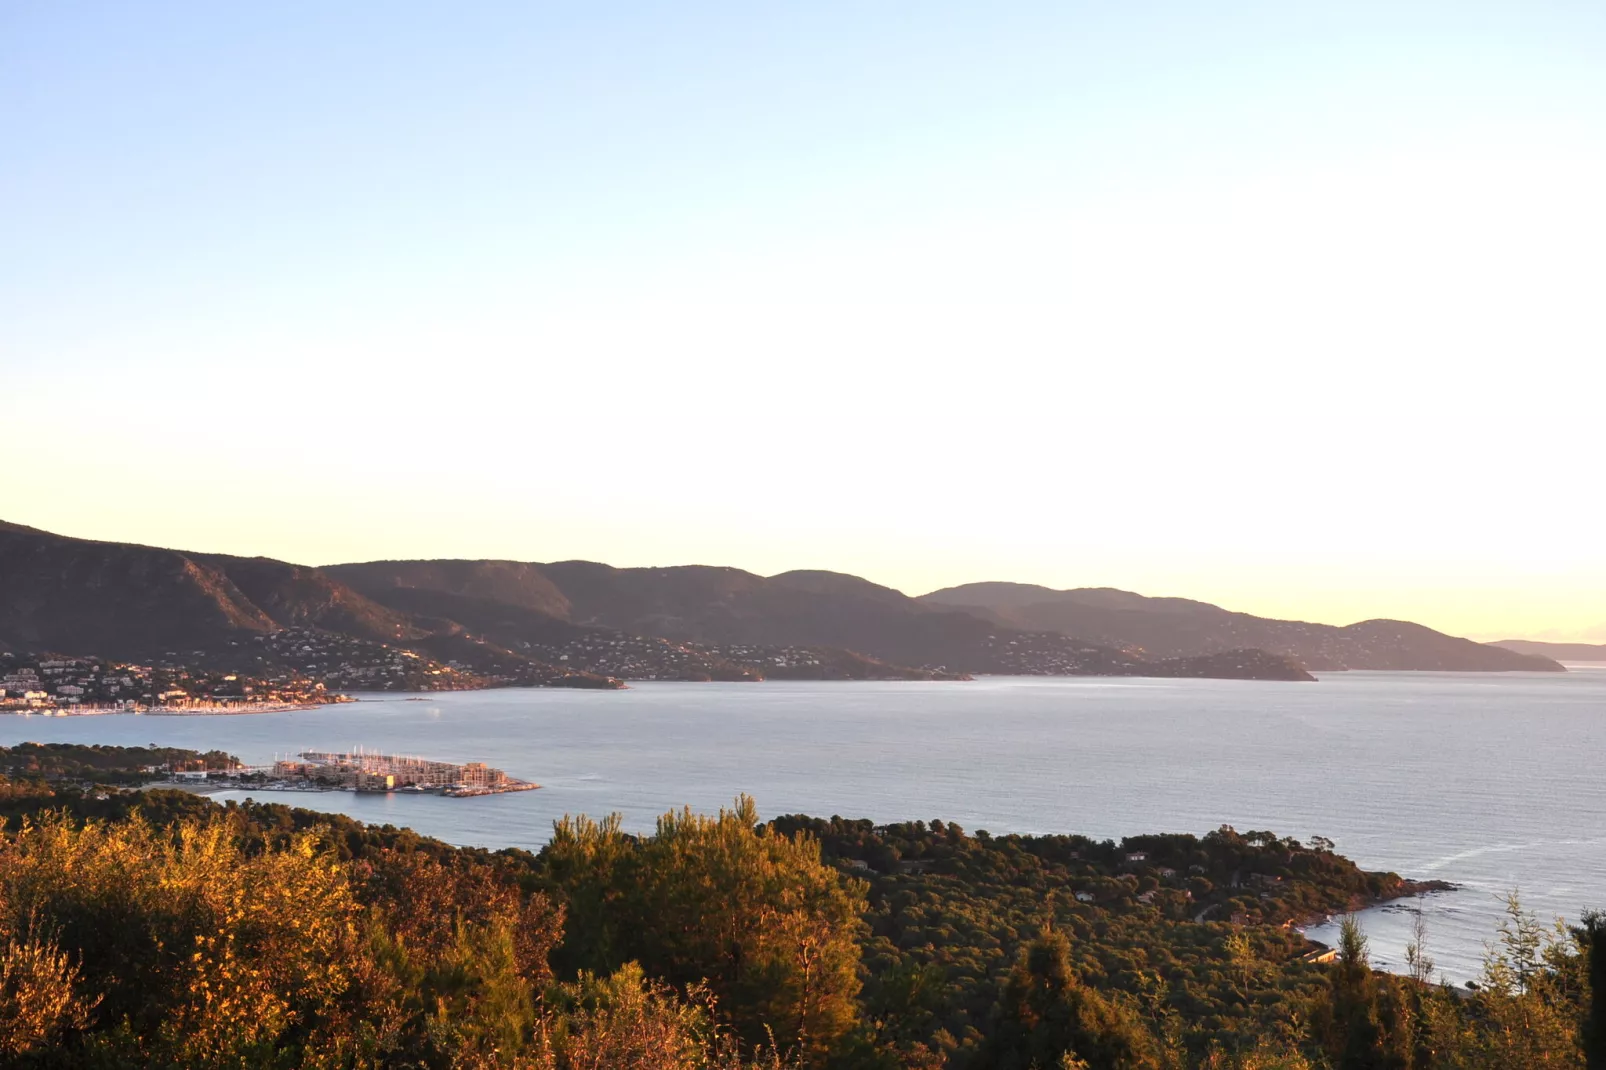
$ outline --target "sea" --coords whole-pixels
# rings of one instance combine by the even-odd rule
[[[457,762],[481,760],[542,785],[541,790],[474,798],[259,791],[253,797],[401,826],[460,845],[539,849],[563,814],[621,814],[628,830],[650,830],[659,814],[684,807],[711,812],[749,793],[765,816],[794,813],[891,821],[937,819],[992,833],[1078,833],[1105,839],[1154,832],[1204,833],[1224,825],[1307,839],[1323,835],[1363,867],[1455,883],[1460,888],[1362,912],[1375,964],[1399,970],[1418,910],[1426,926],[1428,952],[1451,983],[1477,977],[1511,891],[1542,920],[1575,919],[1587,908],[1606,909],[1606,665],[1577,665],[1568,674],[1330,673],[1313,683],[1107,678],[986,677],[966,682],[637,683],[622,692],[522,689],[416,695],[384,694],[314,710],[232,716],[0,716],[0,744],[40,741],[219,748],[255,764],[304,750],[369,749]],[[1331,943],[1332,923],[1308,932]]]

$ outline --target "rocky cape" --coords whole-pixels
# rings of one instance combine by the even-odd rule
[[[1541,657],[1558,661],[1606,663],[1606,644],[1566,643],[1524,640],[1504,640],[1486,645],[1524,655]]]

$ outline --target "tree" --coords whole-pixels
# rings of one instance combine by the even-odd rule
[[[1317,1032],[1336,1070],[1383,1070],[1387,1065],[1377,986],[1369,961],[1368,941],[1355,918],[1347,915],[1341,925],[1338,959],[1331,972],[1325,1002],[1318,1008],[1315,1016]]]
[[[1532,981],[1542,969],[1546,942],[1546,932],[1535,916],[1523,909],[1519,892],[1513,889],[1504,899],[1506,916],[1500,926],[1497,941],[1488,947],[1485,959],[1485,986],[1510,994],[1520,994],[1528,991]]]
[[[1071,964],[1071,944],[1063,932],[1047,928],[1026,950],[1009,977],[1003,996],[1001,1017],[992,1040],[989,1065],[1007,1068],[1085,1066],[1092,1070],[1158,1070],[1163,1064],[1158,1043],[1133,1008],[1081,984]]]
[[[1606,1070],[1606,912],[1590,911],[1584,914],[1576,935],[1585,959],[1587,986],[1587,1009],[1580,1028],[1580,1039],[1589,1070]]]
[[[600,822],[583,815],[565,818],[555,823],[553,837],[539,856],[548,883],[563,901],[566,921],[562,939],[551,955],[552,966],[561,974],[572,977],[583,971],[606,976],[630,959],[626,946],[632,938],[625,928],[640,914],[641,904],[634,900],[640,862],[637,839],[622,832],[622,816],[614,813]]]
[[[546,1009],[535,1036],[532,1070],[738,1070],[742,1068],[784,1070],[774,1051],[766,1052],[763,1064],[741,1062],[731,1037],[717,1028],[706,991],[694,990],[688,1000],[680,1000],[669,986],[649,980],[638,965],[630,962],[606,978],[582,971],[574,982],[557,984],[548,989],[543,1001]]]
[[[23,932],[13,935],[0,949],[0,1057],[11,1060],[52,1047],[73,1032],[83,1029],[97,1000],[86,998],[75,990],[80,973],[50,935],[39,933],[32,923]]]
[[[1259,970],[1260,966],[1253,944],[1247,933],[1240,930],[1228,936],[1224,943],[1224,949],[1229,962],[1239,998],[1247,1004],[1251,987]]]
[[[685,810],[661,816],[653,836],[637,841],[620,833],[618,822],[564,821],[542,856],[548,874],[569,905],[569,929],[558,957],[565,963],[583,962],[594,972],[611,971],[634,959],[650,974],[685,990],[706,983],[719,1013],[749,1046],[774,1041],[817,1059],[850,1031],[857,1021],[858,943],[866,887],[821,862],[818,840],[804,833],[788,836],[759,825],[754,800],[745,796],[713,818]]]
[[[1498,940],[1486,953],[1484,975],[1475,995],[1462,1009],[1463,1024],[1452,1045],[1457,1065],[1482,1070],[1525,1070],[1529,1068],[1581,1068],[1580,1003],[1569,995],[1563,974],[1569,971],[1566,942],[1547,932],[1523,906],[1515,891],[1506,898],[1507,918],[1500,928]]]
[[[117,1051],[151,1065],[234,1066],[273,1050],[321,1044],[318,1028],[338,1018],[337,1005],[350,986],[353,963],[361,958],[356,925],[358,909],[342,870],[311,833],[295,835],[283,848],[248,855],[239,845],[237,824],[225,816],[159,831],[137,818],[115,824],[92,822],[78,828],[59,812],[25,824],[0,853],[0,938],[9,938],[10,983],[17,992],[20,978],[62,1009],[49,1016],[58,1022],[100,1029]],[[73,988],[98,995],[95,1005],[64,1003],[61,986],[71,976]]]
[[[1413,920],[1412,939],[1408,942],[1405,953],[1409,976],[1420,985],[1431,984],[1435,963],[1427,950],[1427,934],[1425,918],[1419,903]]]

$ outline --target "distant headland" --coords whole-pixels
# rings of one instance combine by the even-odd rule
[[[1528,656],[1541,657],[1561,661],[1606,663],[1606,644],[1563,643],[1523,640],[1502,640],[1487,645]]]

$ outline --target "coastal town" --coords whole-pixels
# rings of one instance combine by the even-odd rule
[[[748,643],[697,643],[630,634],[603,629],[593,629],[562,644],[527,644],[521,650],[533,658],[623,680],[758,681],[769,679],[843,680],[848,679],[956,679],[962,676],[941,670],[893,665],[843,649]]]
[[[216,649],[168,652],[146,664],[104,658],[0,652],[0,712],[56,715],[257,713],[296,710],[353,701],[348,692],[449,691],[511,686],[623,686],[616,680],[577,668],[545,666],[521,656],[464,643],[465,659],[439,660],[409,649],[313,629],[293,628],[263,634]]]
[[[419,650],[313,629],[292,627],[233,641],[221,648],[167,652],[147,663],[93,657],[0,652],[0,712],[53,715],[254,713],[298,710],[351,701],[350,692],[433,692],[521,686],[624,687],[626,681],[761,681],[767,679],[958,679],[963,675],[891,665],[846,650],[754,644],[697,644],[595,629],[565,643],[506,650],[466,638],[434,657]]]
[[[169,714],[249,713],[308,709],[352,700],[351,693],[459,691],[506,687],[623,688],[630,681],[756,682],[767,680],[964,680],[970,676],[941,668],[896,665],[844,649],[749,643],[688,642],[589,627],[561,642],[515,643],[516,651],[464,634],[423,638],[409,645],[394,645],[323,630],[296,627],[258,634],[209,649],[169,651],[145,664],[94,657],[0,653],[0,712],[69,715],[118,713]],[[1215,659],[1233,662],[1221,673],[1196,664],[1177,674],[1169,663],[1144,663],[1135,653],[1110,650],[1052,633],[1017,632],[986,636],[991,671],[1020,675],[1077,674],[1229,675],[1246,672],[1245,651]],[[1280,664],[1261,668],[1271,676],[1288,668]]]
[[[328,703],[349,701],[348,697],[330,691],[323,682],[297,673],[281,673],[272,678],[172,665],[147,665],[83,657],[29,657],[0,652],[0,712],[79,715],[128,713],[151,714],[186,714],[267,712],[314,708]]]
[[[460,661],[438,661],[414,650],[314,629],[290,628],[258,635],[243,643],[232,644],[227,657],[270,679],[285,675],[317,680],[328,690],[357,691],[419,691],[468,690],[514,682],[517,673],[492,674]]]

